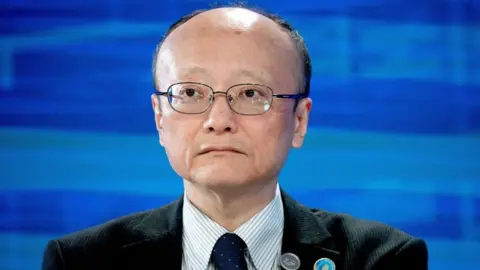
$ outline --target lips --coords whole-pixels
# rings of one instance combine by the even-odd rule
[[[236,148],[229,146],[204,146],[206,147],[202,147],[201,150],[199,154],[201,155],[209,153],[217,152],[221,153],[222,152],[226,152],[242,154],[244,153]]]

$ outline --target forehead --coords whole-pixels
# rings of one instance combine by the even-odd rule
[[[165,76],[174,80],[185,79],[191,77],[200,77],[213,80],[219,77],[224,78],[229,76],[239,78],[249,78],[262,81],[266,83],[274,81],[280,78],[287,80],[298,75],[299,66],[298,53],[289,35],[270,19],[254,12],[242,9],[218,9],[199,14],[174,30],[165,41],[159,52],[157,64],[157,77],[161,81]]]

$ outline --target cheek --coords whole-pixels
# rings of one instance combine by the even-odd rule
[[[162,121],[163,130],[164,134],[164,138],[169,142],[170,147],[175,148],[184,147],[189,144],[188,138],[196,131],[196,127],[199,125],[197,120],[190,117],[176,112],[170,109],[163,114]],[[183,142],[179,145],[178,142]]]
[[[280,169],[284,162],[290,148],[291,142],[291,137],[290,139],[287,123],[282,121],[265,121],[262,126],[258,127],[256,135],[257,139],[255,143],[256,148],[255,153],[256,158],[255,162],[258,169],[270,167],[269,169],[276,171]],[[269,122],[268,126],[264,124]]]
[[[172,166],[177,173],[184,176],[187,167],[189,162],[189,156],[191,152],[191,147],[194,141],[195,129],[195,124],[188,121],[184,121],[175,117],[169,117],[164,120],[163,138],[165,150],[169,160]]]
[[[175,121],[174,117],[168,116],[164,116],[163,119],[162,123],[163,129],[163,138],[165,142],[166,146],[170,146],[175,145],[178,140],[178,139],[183,139],[178,137],[180,136],[184,136],[184,132],[181,131],[184,129],[180,124],[175,125]]]

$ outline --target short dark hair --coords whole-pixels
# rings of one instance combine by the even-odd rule
[[[243,4],[237,4],[226,6],[229,7],[240,7],[260,14],[272,20],[282,29],[288,33],[295,45],[301,59],[303,71],[303,75],[299,84],[304,89],[299,89],[300,92],[306,94],[308,97],[310,90],[310,85],[312,69],[310,56],[303,38],[291,24],[278,15],[261,10],[257,8],[248,7]],[[153,56],[152,69],[152,76],[154,87],[156,87],[156,67],[158,58],[158,54],[162,45],[166,39],[174,30],[194,17],[212,9],[203,9],[201,10],[197,10],[180,18],[169,27],[159,43],[157,45]]]

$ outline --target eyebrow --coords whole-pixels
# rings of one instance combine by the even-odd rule
[[[192,66],[190,67],[184,68],[180,71],[181,77],[185,77],[198,74],[205,76],[211,77],[211,76],[208,70],[199,66]]]
[[[186,77],[194,75],[199,75],[206,76],[210,78],[214,77],[213,76],[209,70],[200,66],[192,66],[182,69],[180,73],[182,77]],[[268,81],[263,76],[259,76],[259,71],[248,70],[246,69],[242,69],[234,73],[235,78],[242,77],[246,77],[254,80],[257,82],[261,82],[265,83]]]
[[[236,77],[246,77],[251,78],[259,82],[267,83],[268,81],[262,76],[258,74],[262,72],[249,70],[241,69],[236,75],[235,73]]]

